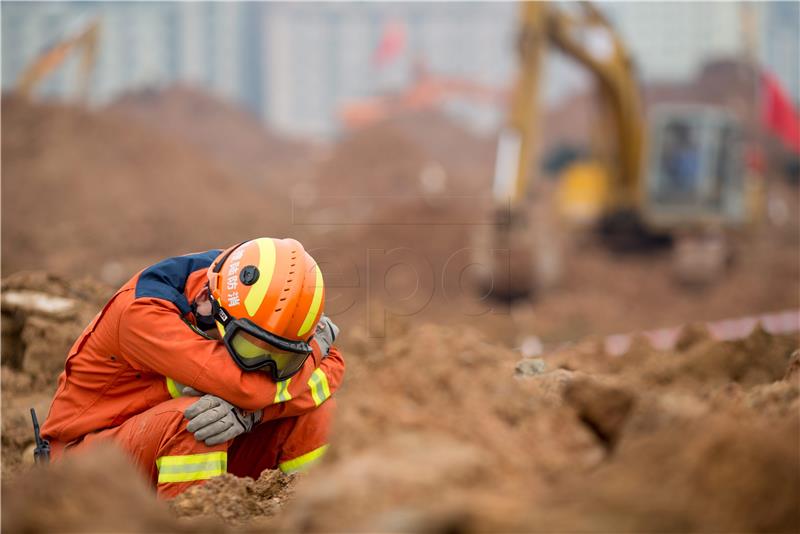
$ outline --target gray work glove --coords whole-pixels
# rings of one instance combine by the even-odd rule
[[[339,329],[324,313],[321,317],[316,329],[315,338],[320,347],[323,358],[328,355],[330,348],[334,342],[339,333]]]
[[[262,411],[258,410],[252,412],[243,410],[214,395],[206,394],[184,411],[184,415],[189,421],[186,430],[192,433],[197,441],[204,441],[206,445],[213,446],[233,439],[242,434],[251,430],[261,419]]]

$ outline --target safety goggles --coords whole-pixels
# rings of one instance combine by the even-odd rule
[[[224,328],[223,343],[239,367],[246,371],[263,370],[269,370],[274,381],[280,381],[291,377],[299,371],[312,351],[311,345],[307,342],[288,340],[262,329],[248,319],[237,319],[232,317],[216,300],[212,298],[212,313],[216,321],[222,324]]]

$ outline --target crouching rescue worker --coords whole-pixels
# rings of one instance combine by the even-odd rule
[[[42,434],[51,443],[53,460],[110,439],[126,451],[162,497],[173,497],[190,487],[227,472],[257,478],[263,470],[278,468],[287,473],[302,470],[323,455],[334,404],[331,396],[343,380],[344,360],[332,344],[338,329],[323,314],[324,296],[323,279],[319,267],[298,241],[290,239],[259,238],[229,248],[167,259],[139,272],[115,294],[82,333],[69,352]]]

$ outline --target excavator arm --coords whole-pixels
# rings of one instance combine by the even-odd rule
[[[607,215],[621,215],[622,224],[636,223],[642,179],[642,161],[645,130],[638,88],[629,56],[619,36],[603,15],[589,3],[581,3],[577,13],[573,14],[549,2],[522,2],[518,40],[519,70],[512,92],[507,124],[499,139],[493,188],[494,206],[493,224],[486,226],[492,237],[478,236],[478,245],[488,245],[490,259],[476,257],[477,262],[490,266],[491,277],[478,283],[499,298],[512,299],[527,295],[536,288],[555,284],[559,277],[558,247],[540,215],[524,202],[529,189],[530,177],[536,175],[539,166],[537,154],[541,108],[539,96],[543,61],[550,45],[573,58],[595,77],[605,103],[603,120],[597,127],[614,134],[601,160],[609,181],[604,200]]]
[[[542,62],[548,45],[547,32],[547,13],[550,8],[544,2],[522,2],[521,21],[517,44],[519,57],[519,67],[517,79],[512,89],[507,125],[500,137],[498,145],[493,193],[498,208],[507,206],[514,208],[524,197],[526,191],[533,151],[536,145],[535,140],[540,112],[539,103],[539,91]]]
[[[540,114],[539,89],[543,58],[550,44],[574,59],[594,75],[606,102],[614,138],[614,155],[607,156],[608,175],[612,178],[610,203],[612,208],[634,209],[639,200],[645,132],[639,92],[630,57],[619,36],[604,16],[592,4],[585,2],[580,4],[581,11],[579,16],[568,13],[549,3],[543,2],[524,2],[521,7],[519,41],[519,75],[513,90],[507,126],[499,142],[494,188],[495,201],[500,205],[510,205],[513,209],[524,197],[527,190],[531,167],[537,159],[534,155]]]
[[[79,77],[78,94],[80,99],[85,102],[88,98],[89,80],[96,61],[100,30],[99,21],[93,21],[87,25],[76,34],[56,43],[43,52],[24,70],[17,83],[16,92],[26,98],[30,98],[45,78],[62,64],[73,50],[80,49]]]

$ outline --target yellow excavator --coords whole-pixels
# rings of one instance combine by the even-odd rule
[[[72,51],[77,49],[80,53],[80,60],[78,69],[78,98],[83,102],[87,102],[91,73],[96,63],[100,32],[100,22],[96,19],[80,26],[78,30],[51,45],[38,55],[34,60],[23,72],[18,80],[15,92],[23,97],[28,99],[32,97],[37,88],[48,75],[62,65]]]
[[[704,105],[662,105],[652,110],[646,121],[632,60],[622,40],[605,16],[591,3],[570,4],[571,10],[550,2],[522,2],[518,41],[519,75],[512,92],[507,124],[499,139],[493,188],[494,208],[492,224],[486,226],[492,234],[479,242],[477,263],[487,266],[479,285],[497,297],[509,299],[523,297],[558,278],[558,262],[531,206],[529,177],[538,173],[537,142],[540,117],[539,92],[543,59],[551,45],[576,61],[594,75],[603,106],[595,137],[604,141],[591,162],[582,162],[563,173],[558,198],[582,216],[594,215],[603,238],[616,249],[628,249],[681,236],[699,261],[691,259],[678,266],[689,279],[696,274],[704,276],[724,262],[716,237],[724,227],[742,224],[745,216],[741,132],[736,119],[724,110]]]

